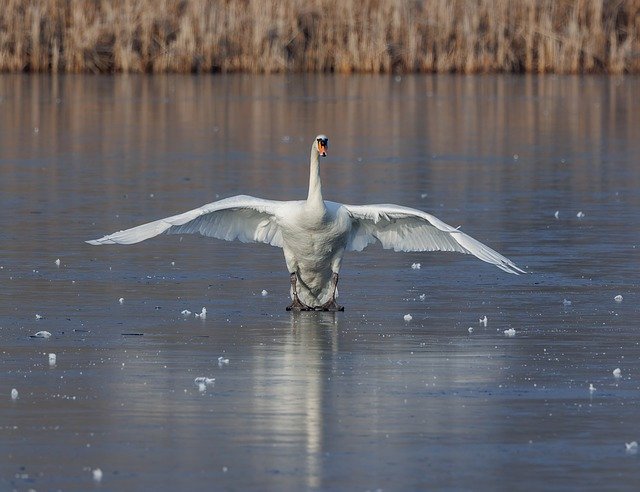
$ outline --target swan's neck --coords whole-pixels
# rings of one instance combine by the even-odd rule
[[[319,168],[319,153],[312,148],[310,160],[310,169],[309,188],[307,202],[309,205],[324,209],[324,204],[321,189],[321,182]]]

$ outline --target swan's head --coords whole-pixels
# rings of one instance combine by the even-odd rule
[[[327,136],[321,134],[316,137],[314,143],[314,147],[317,151],[320,156],[322,157],[326,157],[327,153],[328,145],[328,137],[325,137]]]

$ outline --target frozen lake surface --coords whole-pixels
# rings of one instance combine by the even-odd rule
[[[638,490],[640,457],[624,445],[640,439],[640,79],[636,77],[289,76],[0,76],[0,107],[0,490],[88,490],[98,482],[103,490]],[[374,247],[344,256],[340,287],[345,313],[287,313],[289,279],[280,249],[188,236],[162,236],[137,245],[93,247],[83,241],[239,193],[286,200],[307,197],[309,140],[320,132],[330,137],[329,157],[321,162],[325,199],[351,203],[395,203],[423,209],[503,253],[531,274],[515,277],[471,257],[445,253],[395,253]]]

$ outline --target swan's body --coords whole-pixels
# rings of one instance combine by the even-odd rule
[[[471,237],[422,211],[396,205],[371,205],[353,206],[326,201],[322,198],[318,156],[326,156],[328,139],[320,134],[314,141],[311,151],[309,193],[306,201],[275,201],[240,195],[217,201],[187,212],[148,223],[86,242],[94,245],[111,244],[133,244],[163,233],[174,234],[196,233],[230,241],[259,242],[282,248],[290,275],[292,304],[288,309],[317,309],[334,310],[343,309],[336,304],[338,276],[344,251],[361,251],[370,244],[379,240],[384,248],[399,251],[454,251],[473,255],[507,272],[516,274],[524,272],[508,259]]]

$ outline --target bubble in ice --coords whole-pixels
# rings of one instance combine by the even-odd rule
[[[219,357],[218,358],[218,364],[221,368],[224,365],[228,365],[229,363],[229,359],[222,356],[221,356]]]
[[[94,481],[99,482],[101,481],[103,477],[103,473],[101,469],[99,468],[97,468],[92,470],[92,476]]]
[[[184,316],[189,316],[191,313],[192,312],[186,309],[185,309],[181,311],[181,314]]]
[[[407,314],[405,315],[404,316],[404,321],[406,322],[410,322],[413,318],[411,314]]]
[[[590,383],[589,386],[589,392],[592,393],[596,391],[596,389],[592,383]]]
[[[620,378],[621,376],[621,369],[619,368],[617,368],[613,370],[613,376],[617,378]]]
[[[265,289],[264,288],[261,292],[261,295],[264,297],[268,295],[268,291]]]
[[[415,270],[417,270],[421,269],[421,263],[412,263],[411,268]]]
[[[638,445],[637,441],[633,441],[629,443],[625,443],[626,452],[630,454],[636,454],[638,451]]]
[[[42,330],[44,331],[39,331],[34,334],[33,337],[38,338],[49,338],[53,335],[49,332],[47,331]]]
[[[554,217],[557,219],[559,219],[559,210],[558,210],[554,213]]]
[[[60,263],[60,259],[56,259],[55,262],[54,262],[57,267],[59,267],[61,262]]]
[[[616,295],[614,298],[615,301],[618,302],[622,302],[623,300],[623,296],[621,295]]]
[[[563,298],[563,302],[562,300],[564,306],[570,306],[572,303],[572,301],[568,300],[565,298],[564,300]]]
[[[16,388],[13,388],[11,391],[11,398],[12,400],[16,400],[18,397],[19,396],[18,391]]]
[[[199,313],[195,313],[195,317],[197,318],[206,319],[207,311],[205,307],[203,307],[201,312]]]
[[[577,218],[581,218],[585,217],[585,213],[581,211],[579,211],[576,215]]]
[[[511,337],[515,336],[516,332],[516,330],[512,328],[509,329],[505,330],[504,329],[504,334],[509,337]]]
[[[38,320],[42,319],[43,317],[42,315],[38,314],[37,315],[36,313],[35,318]]]
[[[487,325],[488,319],[486,315],[484,317],[479,319],[479,324],[482,324],[485,328]]]
[[[123,304],[124,302],[124,298],[122,297],[118,299],[119,304]]]
[[[473,327],[469,327],[468,330],[469,333],[471,333],[475,330],[474,329]]]
[[[49,353],[48,356],[48,361],[50,366],[52,366],[56,365],[57,359],[57,357],[55,353]]]

